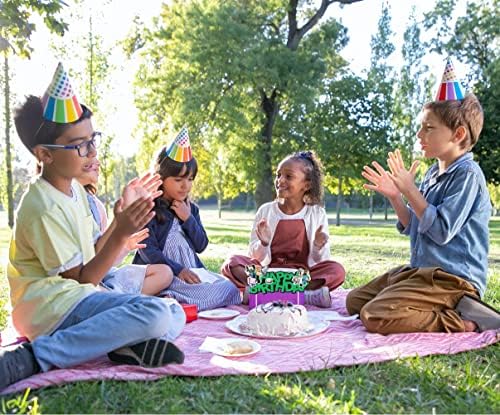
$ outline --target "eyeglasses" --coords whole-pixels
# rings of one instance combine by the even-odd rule
[[[92,133],[90,140],[88,140],[80,144],[76,145],[68,145],[46,144],[41,145],[44,147],[51,148],[55,148],[68,150],[72,150],[76,149],[80,157],[86,157],[90,153],[91,149],[96,149],[102,136],[102,133],[97,131]]]

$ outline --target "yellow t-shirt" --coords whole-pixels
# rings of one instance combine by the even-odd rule
[[[10,293],[13,310],[12,316],[14,325],[18,332],[32,340],[40,335],[51,333],[62,319],[85,297],[97,290],[93,284],[81,284],[74,280],[63,278],[58,274],[81,264],[85,264],[95,256],[94,244],[99,235],[99,229],[93,218],[88,205],[84,188],[74,180],[72,184],[73,197],[68,196],[58,190],[41,177],[36,177],[30,184],[20,203],[9,249],[9,261],[7,267],[7,274],[10,286]]]

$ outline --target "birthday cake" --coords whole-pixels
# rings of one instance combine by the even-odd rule
[[[259,305],[250,311],[247,316],[247,321],[246,325],[253,334],[259,336],[291,336],[307,330],[311,327],[305,307],[301,305],[296,305],[289,302],[284,302],[278,301]]]

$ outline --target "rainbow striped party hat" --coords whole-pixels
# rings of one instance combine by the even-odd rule
[[[167,156],[175,161],[180,162],[188,162],[192,159],[192,155],[189,137],[187,127],[184,126],[170,145],[166,151]]]
[[[464,90],[459,80],[456,75],[454,67],[450,59],[448,59],[445,68],[441,82],[438,88],[436,96],[435,101],[460,100],[464,98]]]
[[[57,67],[51,83],[47,89],[42,99],[43,108],[44,108],[43,116],[46,120],[58,123],[70,123],[78,120],[82,114],[83,111],[73,90],[67,73],[64,69],[62,63],[59,63]]]

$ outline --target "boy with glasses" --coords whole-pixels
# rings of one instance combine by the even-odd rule
[[[41,173],[30,184],[20,203],[10,246],[7,272],[13,309],[12,318],[16,330],[31,341],[11,349],[0,349],[0,390],[13,383],[41,371],[47,371],[54,367],[65,368],[82,363],[106,354],[113,362],[153,367],[183,362],[184,354],[170,341],[179,335],[185,323],[185,316],[179,304],[159,298],[99,291],[96,287],[111,267],[130,236],[144,227],[152,218],[153,197],[159,192],[140,197],[126,206],[121,198],[115,209],[116,226],[101,236],[99,230],[92,217],[83,187],[74,179],[91,167],[96,157],[96,139],[99,133],[94,132],[89,108],[79,104],[71,89],[67,75],[60,64],[57,69],[53,82],[43,99],[31,95],[15,113],[16,128],[23,144],[34,154],[41,166]]]

